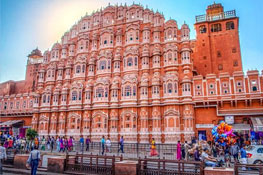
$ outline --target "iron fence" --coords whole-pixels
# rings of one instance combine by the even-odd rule
[[[263,164],[259,165],[251,164],[245,164],[235,163],[234,168],[235,175],[243,175],[247,174],[252,175],[263,175]]]

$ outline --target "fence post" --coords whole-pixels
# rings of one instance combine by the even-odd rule
[[[113,155],[112,164],[112,175],[115,175],[115,155]]]
[[[238,175],[238,165],[235,161],[234,165],[234,169],[235,175]]]
[[[138,149],[139,151],[138,144],[138,143],[136,143],[136,146],[137,158],[139,157],[139,152]]]

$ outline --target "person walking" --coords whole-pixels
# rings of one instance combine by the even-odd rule
[[[189,144],[188,144],[186,140],[184,145],[185,147],[185,160],[188,160],[189,158],[189,149],[191,148]]]
[[[39,162],[41,158],[40,151],[36,149],[38,148],[36,147],[35,145],[34,150],[31,151],[28,159],[27,162],[31,167],[31,175],[36,175],[37,170]]]
[[[104,155],[105,147],[105,141],[104,136],[102,136],[101,143],[102,151],[102,155]]]
[[[182,154],[181,149],[181,145],[180,141],[178,141],[177,146],[177,160],[181,160],[182,159],[182,155],[181,152]]]
[[[85,151],[84,150],[84,139],[81,135],[80,141],[79,139],[80,145],[81,152]]]
[[[241,149],[240,149],[241,163],[242,164],[246,165],[247,163],[247,154],[245,149],[245,145],[242,145]],[[246,170],[246,167],[244,166],[243,165],[242,170]]]
[[[237,143],[233,144],[235,145],[231,145],[230,149],[230,153],[233,157],[234,158],[234,162],[238,162],[238,157],[239,147]]]
[[[56,141],[56,149],[58,153],[60,150],[60,137],[58,137]]]
[[[120,147],[118,151],[118,154],[120,150],[123,154],[124,152],[124,140],[122,135],[119,142]]]
[[[90,140],[88,136],[86,139],[86,151],[89,151],[89,148]]]
[[[41,150],[45,151],[45,149],[46,141],[44,135],[41,142]]]
[[[109,137],[106,141],[106,152],[111,152],[111,141]]]
[[[152,138],[151,145],[151,151],[150,156],[157,156],[158,154],[156,150],[156,143],[154,138]]]
[[[6,150],[6,149],[7,148],[3,147],[3,143],[1,143],[0,146],[0,174],[3,174],[2,165],[2,161],[7,159]]]
[[[72,151],[73,145],[73,140],[71,135],[68,141],[68,151]]]
[[[55,140],[53,136],[52,137],[50,143],[51,149],[51,153],[53,151]]]

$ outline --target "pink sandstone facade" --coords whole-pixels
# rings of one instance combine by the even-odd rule
[[[139,5],[134,4],[130,6],[109,6],[102,10],[80,19],[78,23],[63,35],[60,43],[55,43],[50,51],[45,51],[43,55],[37,48],[28,57],[26,80],[21,82],[10,81],[0,84],[0,107],[1,121],[14,120],[24,120],[25,124],[37,130],[40,136],[59,136],[90,137],[92,141],[99,141],[102,136],[109,136],[113,142],[124,136],[126,142],[133,142],[148,143],[152,137],[156,139],[158,143],[174,143],[180,140],[189,140],[200,132],[205,132],[210,139],[210,124],[216,124],[226,116],[233,116],[235,123],[251,123],[251,118],[263,116],[263,76],[257,71],[248,71],[247,75],[243,75],[238,32],[238,18],[233,10],[225,13],[221,4],[215,4],[208,6],[206,15],[197,16],[195,27],[197,36],[196,40],[190,40],[189,28],[187,24],[178,27],[176,20],[165,21],[164,16],[158,12],[154,12]]]

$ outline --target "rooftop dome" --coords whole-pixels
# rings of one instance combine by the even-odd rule
[[[28,56],[29,57],[37,57],[35,56],[39,57],[42,57],[42,55],[41,51],[37,48],[33,50]]]

